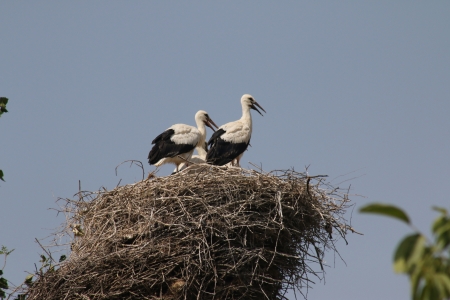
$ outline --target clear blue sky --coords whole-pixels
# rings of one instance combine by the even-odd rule
[[[218,125],[238,119],[241,113],[239,98],[249,92],[268,111],[264,117],[253,113],[254,129],[251,144],[242,161],[243,167],[249,167],[248,161],[262,165],[265,170],[309,167],[309,174],[328,174],[336,186],[351,187],[355,209],[347,214],[353,226],[365,236],[348,234],[349,246],[339,240],[337,246],[346,264],[336,255],[328,253],[326,282],[318,282],[308,294],[308,299],[408,299],[409,287],[406,277],[393,274],[391,265],[393,252],[399,240],[410,231],[404,224],[387,218],[358,214],[358,208],[372,201],[390,202],[405,208],[419,228],[426,232],[436,214],[430,210],[432,205],[449,206],[448,187],[450,167],[450,1],[324,1],[314,2],[286,1],[205,2],[159,1],[41,1],[37,2],[1,1],[0,6],[0,96],[9,97],[8,112],[0,118],[0,168],[4,170],[6,182],[0,182],[0,243],[14,249],[4,274],[16,283],[25,277],[24,270],[32,270],[41,251],[33,239],[46,237],[65,220],[54,211],[57,197],[71,197],[78,191],[78,179],[85,190],[96,190],[103,186],[113,188],[118,182],[131,183],[141,179],[137,168],[121,167],[117,177],[113,169],[124,160],[134,159],[146,162],[152,138],[174,123],[194,124],[194,113],[200,109],[206,110]],[[166,165],[158,174],[167,175],[173,168]],[[145,164],[147,173],[155,168]]]

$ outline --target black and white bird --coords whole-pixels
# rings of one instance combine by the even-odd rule
[[[173,125],[155,138],[152,142],[153,146],[148,156],[149,164],[154,165],[158,167],[167,163],[171,163],[176,165],[176,171],[178,172],[180,164],[189,160],[191,157],[195,148],[204,148],[206,139],[206,129],[205,125],[209,127],[214,131],[213,125],[217,128],[217,126],[209,116],[206,111],[201,110],[196,113],[195,118],[197,128],[189,125],[181,124],[177,124]]]
[[[210,164],[221,166],[231,162],[236,159],[235,165],[238,166],[243,153],[247,148],[250,142],[252,131],[252,120],[250,112],[250,109],[256,110],[259,114],[263,115],[258,109],[259,107],[262,111],[266,112],[255,100],[251,95],[246,94],[241,97],[242,112],[242,116],[239,120],[222,125],[211,137],[207,144],[211,146],[206,157],[206,162]]]

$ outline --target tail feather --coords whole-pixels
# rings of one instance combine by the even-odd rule
[[[153,165],[159,161],[159,160],[164,157],[161,157],[158,145],[154,145],[150,151],[148,156],[148,160],[149,164]]]

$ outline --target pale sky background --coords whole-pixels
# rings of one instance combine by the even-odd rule
[[[309,164],[309,174],[328,174],[336,186],[351,187],[355,208],[346,215],[354,227],[365,235],[348,234],[349,246],[341,240],[336,244],[345,263],[332,253],[327,253],[326,282],[317,282],[308,293],[308,299],[409,299],[409,284],[405,276],[392,273],[392,256],[398,241],[412,231],[396,220],[357,213],[359,207],[374,201],[389,202],[404,208],[418,227],[428,234],[431,222],[438,214],[430,210],[433,205],[449,207],[448,187],[450,168],[450,1],[237,1],[233,2],[179,1],[1,1],[0,8],[0,96],[9,97],[8,112],[0,118],[0,168],[4,170],[6,182],[0,182],[0,243],[14,249],[8,261],[4,276],[18,284],[38,262],[41,251],[33,238],[44,238],[65,220],[54,211],[57,197],[71,197],[77,192],[79,179],[84,190],[115,187],[118,182],[133,183],[141,179],[140,169],[122,166],[117,177],[114,168],[124,160],[134,159],[144,161],[146,172],[155,169],[146,162],[152,139],[174,123],[194,124],[194,113],[200,109],[206,110],[218,126],[241,117],[240,96],[251,93],[268,113],[263,117],[253,112],[254,128],[251,144],[242,161],[243,167],[250,167],[248,161],[262,165],[265,170],[294,168],[299,171]],[[166,165],[157,175],[166,176],[174,167]]]

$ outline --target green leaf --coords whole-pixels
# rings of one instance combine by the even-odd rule
[[[4,97],[0,97],[0,115],[4,113],[8,112],[6,108],[6,105],[8,101],[8,98]]]
[[[10,255],[9,254],[15,250],[15,249],[10,250],[9,251],[7,247],[2,245],[0,252],[0,256],[2,254]]]
[[[4,175],[3,171],[1,169],[0,172],[0,180],[5,181],[3,177]]]
[[[416,233],[408,236],[401,241],[395,252],[394,257],[394,271],[398,273],[410,273],[412,269],[417,263],[420,259],[425,249],[425,237],[420,234]]]
[[[6,295],[4,291],[0,290],[0,298],[3,298],[1,299],[6,298]]]
[[[426,237],[422,235],[419,235],[421,236],[417,239],[413,249],[406,263],[407,268],[410,274],[413,271],[417,268],[421,269],[423,265],[426,265],[426,254],[425,254],[427,249],[426,244]]]
[[[436,294],[441,296],[434,299],[440,299],[444,297],[442,297],[445,293],[445,287],[441,281],[440,278],[439,274],[434,274],[431,276],[429,276],[429,278],[427,282],[427,285],[433,285],[438,293]]]
[[[446,213],[442,212],[443,214],[437,218],[434,222],[432,226],[432,232],[434,233],[436,241],[436,244],[439,249],[439,250],[443,250],[448,246],[450,245],[450,218]]]
[[[3,271],[1,269],[0,272],[0,276],[3,275]]]
[[[8,289],[8,284],[6,279],[2,277],[1,279],[0,277],[0,289]]]
[[[421,266],[417,266],[410,276],[411,286],[411,290],[413,297],[413,299],[419,299],[420,293],[420,289],[419,289],[422,278]],[[423,263],[422,261],[419,265]]]
[[[47,260],[46,256],[44,255],[40,255],[41,259],[40,262],[45,263]]]
[[[443,226],[447,223],[447,219],[445,215],[438,217],[433,223],[432,228],[432,232],[435,233]]]
[[[444,286],[445,286],[446,292],[447,293],[446,296],[449,297],[450,297],[450,275],[446,274],[440,274],[441,276],[441,280]]]
[[[396,218],[405,222],[410,225],[410,220],[406,213],[401,209],[395,206],[386,204],[376,203],[374,204],[370,204],[366,206],[361,208],[360,211],[362,213],[372,213],[384,215],[390,217]]]
[[[440,288],[440,292],[443,298],[450,296],[450,279],[449,275],[441,273],[437,273],[436,275],[435,273],[434,279],[439,286]]]
[[[445,208],[434,206],[431,208],[436,211],[440,212],[444,215],[447,215],[448,213],[448,212]]]
[[[59,261],[60,262],[62,262],[66,260],[66,255],[61,255]]]
[[[450,245],[450,220],[447,219],[445,223],[443,224],[438,228],[437,229],[435,233],[436,237],[436,243],[440,250],[444,249]]]
[[[26,277],[24,282],[27,286],[31,287],[31,286],[33,282],[32,283],[33,275],[31,274],[27,276]]]
[[[435,300],[439,298],[433,298],[433,297],[436,293],[435,289],[436,289],[434,285],[430,284],[425,284],[425,285],[422,290],[421,297],[420,295],[420,300]]]
[[[422,293],[421,293],[419,298],[417,299],[422,300],[432,300],[434,299],[430,299],[430,291],[431,287],[429,285],[425,285],[422,290]]]

